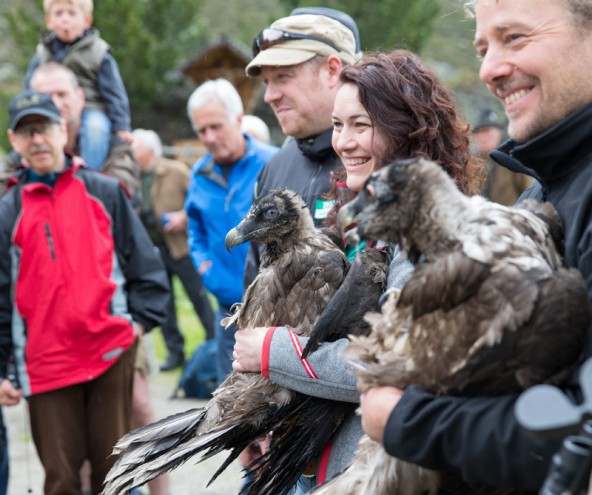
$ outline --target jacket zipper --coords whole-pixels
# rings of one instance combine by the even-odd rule
[[[50,227],[48,223],[44,223],[45,229],[45,231],[49,249],[50,250],[51,258],[55,261],[56,257],[53,238],[51,232]]]
[[[311,195],[312,193],[313,187],[317,179],[321,174],[323,167],[319,162],[316,172],[311,176],[309,184],[308,182],[308,187],[306,191],[306,195],[304,198],[309,205],[310,210],[312,215],[314,216],[315,209],[316,205],[315,202],[312,202],[313,199]]]
[[[228,194],[226,196],[224,209],[225,213],[229,213],[230,211],[230,204],[233,197],[238,189],[238,188],[237,184],[230,189]]]

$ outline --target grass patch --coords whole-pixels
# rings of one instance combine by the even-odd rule
[[[185,339],[185,353],[186,359],[190,357],[195,349],[205,338],[205,330],[192,305],[178,277],[173,276],[173,288],[177,311],[178,326]],[[152,340],[156,357],[159,364],[166,359],[167,351],[166,346],[159,327],[152,330]],[[210,295],[210,300],[215,311],[217,305],[215,298]]]

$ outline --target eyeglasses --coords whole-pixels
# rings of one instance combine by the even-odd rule
[[[319,37],[286,31],[275,28],[266,28],[254,39],[252,49],[254,58],[262,51],[287,41],[298,40],[311,40],[323,43],[329,46],[338,52],[342,51],[335,45],[329,41]]]
[[[42,136],[46,136],[50,134],[55,128],[59,123],[55,121],[48,121],[46,122],[36,123],[17,127],[14,131],[15,135],[16,135],[24,139],[32,139],[36,133]]]

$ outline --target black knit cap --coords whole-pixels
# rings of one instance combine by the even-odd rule
[[[322,15],[333,19],[339,22],[349,29],[353,33],[355,40],[355,48],[356,52],[361,52],[359,31],[355,21],[351,16],[341,11],[325,7],[302,7],[294,9],[290,12],[290,16],[307,14],[318,15]]]
[[[482,128],[492,127],[496,127],[503,130],[505,128],[505,124],[502,118],[494,111],[490,109],[485,109],[481,111],[472,131],[477,131]]]

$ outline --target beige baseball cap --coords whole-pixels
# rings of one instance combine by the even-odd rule
[[[353,32],[340,22],[324,15],[301,14],[289,16],[276,21],[268,28],[263,30],[254,41],[254,59],[246,66],[246,74],[251,77],[259,77],[262,66],[287,66],[299,64],[311,59],[318,54],[326,56],[337,55],[345,64],[352,64],[357,60],[355,38]]]

